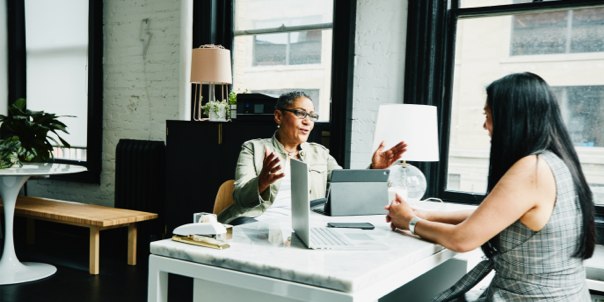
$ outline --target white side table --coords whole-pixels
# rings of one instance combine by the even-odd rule
[[[14,246],[13,229],[14,215],[16,200],[19,192],[24,183],[32,176],[52,175],[77,173],[86,171],[86,167],[74,165],[45,163],[28,163],[20,167],[15,167],[4,169],[0,169],[0,196],[3,202],[5,225],[4,250],[0,262],[0,285],[18,283],[37,280],[50,276],[57,271],[56,267],[50,264],[27,262],[20,262],[17,257]]]

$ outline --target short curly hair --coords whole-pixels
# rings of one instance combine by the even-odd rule
[[[312,101],[312,100],[305,92],[301,91],[294,91],[286,93],[285,93],[279,96],[275,106],[276,109],[283,108],[288,108],[292,106],[294,101],[298,98],[301,97],[305,97]]]

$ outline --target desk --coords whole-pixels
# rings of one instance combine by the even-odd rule
[[[55,273],[57,269],[53,265],[41,263],[35,263],[29,262],[21,263],[17,258],[14,247],[13,228],[14,213],[17,195],[25,182],[32,176],[37,176],[63,174],[77,173],[86,171],[85,167],[73,165],[44,163],[28,163],[20,167],[15,167],[4,169],[0,169],[0,196],[3,202],[5,225],[4,250],[0,262],[0,285],[18,283],[37,280],[47,277]]]
[[[369,221],[377,227],[368,233],[387,248],[379,250],[334,251],[306,249],[294,235],[291,241],[283,241],[275,238],[280,229],[290,228],[267,222],[252,223],[235,227],[231,247],[224,250],[218,250],[194,246],[167,240],[152,242],[149,266],[148,301],[167,301],[168,273],[194,278],[194,301],[219,301],[375,301],[434,268],[452,257],[454,253],[437,245],[391,231],[383,216],[333,217],[312,215],[313,222],[317,225],[331,221]],[[465,266],[457,272],[451,272],[450,285],[465,273]]]

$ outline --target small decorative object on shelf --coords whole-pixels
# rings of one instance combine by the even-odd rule
[[[235,91],[231,91],[229,94],[230,113],[230,118],[232,119],[236,119],[237,115],[237,94]]]
[[[209,121],[217,121],[224,122],[229,118],[230,110],[229,111],[230,106],[226,100],[220,101],[210,101],[202,106],[204,114],[205,114],[209,117]]]
[[[70,117],[68,116],[60,116],[42,111],[33,111],[26,109],[26,100],[22,98],[16,101],[9,107],[7,116],[0,114],[0,169],[8,168],[14,165],[22,166],[22,162],[49,162],[53,157],[53,144],[59,146],[70,147],[69,143],[59,136],[58,132],[62,132],[68,134],[65,124],[58,120],[59,117]],[[51,133],[55,134],[53,136],[49,135]]]

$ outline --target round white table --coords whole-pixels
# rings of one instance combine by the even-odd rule
[[[0,285],[18,283],[37,280],[50,276],[57,271],[56,267],[50,264],[27,262],[20,262],[15,253],[13,233],[13,225],[16,200],[20,190],[24,183],[32,176],[39,176],[76,173],[87,171],[85,167],[76,165],[43,163],[27,163],[20,167],[13,167],[4,169],[0,169],[0,196],[3,202],[5,225],[4,249],[0,263]]]

